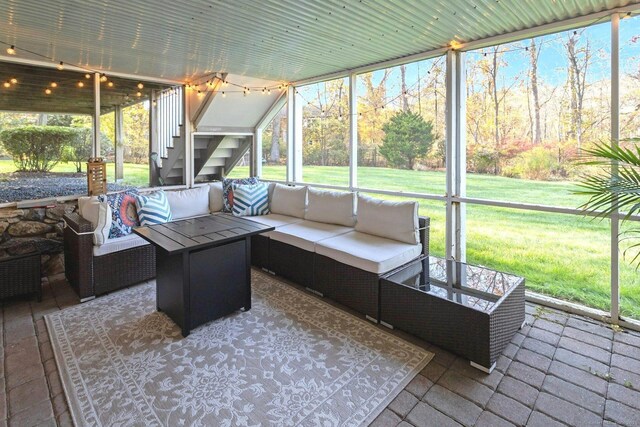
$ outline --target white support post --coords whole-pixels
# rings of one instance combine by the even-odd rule
[[[183,112],[184,143],[185,145],[183,157],[184,162],[183,177],[183,183],[189,188],[193,187],[195,179],[194,174],[194,155],[193,132],[193,127],[190,119],[191,115],[190,100],[185,87],[183,86],[182,94]]]
[[[456,130],[455,153],[455,197],[466,197],[466,86],[465,52],[456,52],[456,77],[455,81],[456,91]],[[453,206],[455,214],[455,259],[460,262],[466,262],[466,204],[454,201]]]
[[[357,100],[357,93],[356,89],[357,79],[357,74],[351,73],[349,77],[349,114],[348,116],[350,128],[349,155],[349,187],[351,191],[358,188],[357,176],[358,160],[358,123]]]
[[[100,118],[101,114],[100,101],[100,83],[100,73],[94,73],[94,103],[93,126],[93,140],[92,157],[100,157],[101,150],[100,143]]]
[[[294,104],[295,102],[295,88],[289,85],[287,95],[287,153],[286,176],[286,182],[294,182],[294,133],[294,125],[296,118],[294,114],[295,108]]]
[[[294,87],[294,111],[293,118],[294,116],[293,149],[293,182],[302,182],[303,178],[303,110],[304,100],[299,96],[297,95],[297,91]]]
[[[614,147],[618,146],[620,134],[619,133],[619,105],[620,101],[619,92],[619,27],[620,19],[619,14],[616,13],[611,16],[611,142]],[[619,272],[619,243],[620,223],[617,209],[611,216],[611,322],[618,325],[620,318],[619,297],[620,293]],[[612,176],[618,175],[618,166],[615,162],[612,166]]]
[[[456,255],[456,225],[452,197],[456,190],[455,181],[455,170],[457,161],[456,144],[457,130],[456,132],[457,120],[456,89],[456,74],[457,69],[456,64],[456,56],[454,52],[450,50],[446,55],[446,145],[445,149],[446,155],[446,219],[445,242],[445,256],[447,260],[453,260]]]

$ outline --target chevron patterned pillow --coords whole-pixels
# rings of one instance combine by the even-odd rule
[[[164,191],[160,190],[144,195],[136,195],[136,206],[140,224],[144,226],[148,225],[161,224],[172,220],[172,215],[168,201]]]
[[[269,213],[268,200],[268,186],[262,183],[250,185],[234,184],[233,189],[234,199],[232,209],[233,216],[248,216],[265,215]]]

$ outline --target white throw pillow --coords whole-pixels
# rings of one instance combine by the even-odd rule
[[[343,225],[349,227],[353,227],[356,222],[354,213],[355,203],[355,193],[328,191],[308,188],[308,206],[305,215],[306,220],[332,224]]]
[[[103,245],[108,239],[112,223],[112,212],[111,208],[106,201],[104,202],[100,202],[98,208],[98,218],[94,228],[93,241],[94,245],[99,246]]]
[[[286,215],[300,218],[304,218],[307,204],[307,186],[297,187],[293,187],[280,184],[276,184],[273,191],[270,206],[270,213]]]
[[[223,185],[221,181],[215,182],[209,184],[210,189],[209,190],[209,207],[211,213],[218,212],[222,211],[224,205],[223,200]]]
[[[100,202],[97,196],[91,197],[80,197],[78,200],[78,212],[80,216],[92,224],[93,232],[93,243],[98,246],[104,244],[108,238],[110,227],[111,229],[112,217],[112,212],[107,202]]]
[[[174,191],[166,191],[166,197],[170,206],[173,220],[177,220],[181,219],[209,214],[209,195],[210,187],[206,185],[190,189]]]
[[[361,232],[412,244],[419,244],[418,221],[418,203],[415,201],[404,201],[400,202],[377,199],[362,195],[358,195],[357,218],[355,230]]]

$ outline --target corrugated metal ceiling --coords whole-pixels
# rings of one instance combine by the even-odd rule
[[[84,65],[93,69],[151,76],[185,81],[210,73],[220,71],[274,80],[295,81],[445,47],[453,39],[468,42],[640,2],[631,0],[290,0],[180,1],[150,0],[0,0],[0,41],[47,56],[57,61]],[[23,51],[19,55],[36,59]]]

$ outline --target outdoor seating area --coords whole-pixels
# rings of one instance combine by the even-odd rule
[[[126,2],[47,0],[0,4],[0,426],[497,426],[639,426],[640,418],[640,0],[472,0],[289,2]]]

